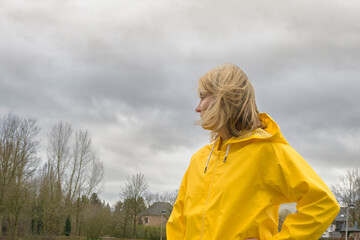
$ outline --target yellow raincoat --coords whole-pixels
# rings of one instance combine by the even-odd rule
[[[289,145],[282,135],[278,126],[267,114],[258,114],[266,129],[258,129],[244,136],[229,139],[219,146],[220,139],[213,144],[207,145],[194,154],[180,186],[178,197],[167,225],[167,240],[195,239],[208,240],[225,240],[255,238],[262,240],[317,240],[331,223],[339,211],[339,205],[330,190],[303,158]],[[281,231],[278,233],[278,213],[280,204],[297,202],[297,213],[291,214],[286,218]]]

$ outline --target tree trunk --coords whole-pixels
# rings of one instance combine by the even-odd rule
[[[125,220],[123,232],[123,237],[128,237],[126,235],[127,221]]]
[[[7,238],[10,239],[11,239],[11,235],[12,231],[11,226],[11,219],[9,216],[7,220],[8,220]]]
[[[75,233],[76,236],[79,236],[79,218],[78,214],[76,214],[75,225],[76,232]]]
[[[2,217],[0,213],[0,238],[1,240],[3,236],[2,227]]]
[[[133,234],[135,236],[133,236],[135,240],[137,238],[136,234],[137,236],[136,231],[136,218],[135,216],[134,221]]]
[[[18,220],[16,217],[14,224],[14,233],[13,240],[17,240],[17,234],[18,228],[17,230],[18,226]]]

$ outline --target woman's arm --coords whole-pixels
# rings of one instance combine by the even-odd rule
[[[270,240],[294,239],[299,240],[317,240],[334,220],[339,211],[339,205],[334,196],[326,185],[322,180],[302,157],[292,148],[288,145],[279,143],[267,146],[266,157],[262,162],[260,167],[264,181],[270,188],[274,195],[284,199],[288,202],[296,202],[298,212],[290,215],[285,219],[281,231]]]
[[[184,239],[185,237],[185,225],[183,216],[184,200],[186,192],[187,186],[187,174],[187,170],[183,178],[175,204],[174,204],[172,212],[166,226],[166,235],[168,240],[177,240]]]

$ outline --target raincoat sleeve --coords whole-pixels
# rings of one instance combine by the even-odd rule
[[[167,240],[177,240],[184,239],[185,237],[185,226],[183,212],[184,204],[184,200],[187,188],[187,186],[188,170],[187,170],[182,180],[179,190],[177,199],[173,207],[173,209],[166,226],[166,232]]]
[[[264,162],[260,168],[262,172],[263,179],[273,193],[273,196],[278,196],[273,200],[281,202],[297,202],[297,212],[287,216],[282,226],[282,230],[269,240],[288,240],[292,239],[301,240],[318,240],[332,222],[338,213],[340,208],[338,203],[334,196],[326,185],[322,180],[302,157],[292,148],[286,144],[275,144],[270,146],[268,157]]]

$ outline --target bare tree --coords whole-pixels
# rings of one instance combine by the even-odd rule
[[[154,203],[160,200],[157,200],[161,198],[159,196],[161,195],[158,193],[152,193],[148,192],[144,197],[145,204],[147,208],[151,206]]]
[[[73,231],[79,236],[81,215],[84,211],[87,201],[83,201],[94,191],[99,187],[103,178],[103,165],[97,157],[90,137],[87,131],[79,131],[74,134],[70,124],[61,121],[54,125],[48,137],[49,141],[47,152],[48,152],[48,161],[43,171],[42,189],[48,189],[42,192],[42,214],[44,225],[44,231],[54,234],[60,233],[63,229],[62,225],[65,221],[67,216],[74,216],[75,219]]]
[[[342,205],[347,206],[351,203],[355,203],[355,209],[350,210],[351,216],[349,219],[355,224],[355,222],[359,222],[359,216],[360,208],[359,204],[360,196],[360,173],[358,168],[348,170],[343,174],[338,177],[338,182],[331,187],[332,191],[338,200]]]
[[[67,180],[67,198],[70,199],[70,202],[73,202],[75,197],[80,197],[84,189],[83,184],[85,181],[87,176],[86,171],[91,163],[96,158],[91,139],[89,137],[88,132],[80,131],[75,134],[75,140],[73,148],[73,155],[72,160],[70,166],[71,166],[68,170],[69,174]]]
[[[136,238],[136,228],[138,219],[137,215],[145,209],[144,198],[148,191],[148,185],[144,175],[140,173],[139,173],[135,175],[134,175],[130,178],[128,178],[120,194],[124,200],[124,204],[126,200],[127,201],[131,201],[131,212],[133,224],[133,237]]]
[[[58,211],[58,202],[56,198],[56,172],[50,161],[48,161],[43,167],[39,177],[39,190],[37,202],[38,204],[37,214],[40,222],[42,223],[41,229],[37,230],[45,234],[49,234],[53,235],[55,234],[59,234],[60,226],[59,227],[60,217]]]
[[[98,159],[90,137],[87,131],[80,131],[75,134],[75,139],[73,149],[73,153],[71,163],[68,172],[67,184],[66,185],[67,189],[66,200],[69,203],[73,203],[76,199],[75,212],[75,232],[77,236],[79,234],[80,224],[80,216],[84,209],[83,202],[79,200],[84,196],[88,198],[91,193],[99,186],[102,180],[103,176],[103,165]]]
[[[171,204],[173,206],[177,198],[178,194],[178,189],[173,189],[171,190],[167,190],[161,194],[161,201],[163,202],[167,202]]]
[[[89,173],[87,180],[85,183],[84,189],[85,191],[85,195],[88,196],[92,193],[97,191],[97,190],[101,188],[102,184],[103,177],[104,173],[104,167],[102,161],[101,163],[97,157],[96,157],[92,159],[92,161],[91,166],[88,173]]]
[[[63,191],[65,179],[65,172],[69,165],[71,158],[71,148],[72,144],[71,140],[72,134],[71,124],[61,121],[52,127],[50,134],[48,136],[48,141],[47,154],[48,160],[44,167],[42,174],[41,186],[42,188],[41,196],[43,197],[42,202],[42,216],[44,224],[44,230],[49,234],[60,234],[63,228],[62,223],[66,217],[71,211],[71,203],[66,207],[70,210],[65,211],[65,206],[63,200]]]
[[[71,157],[71,143],[72,129],[70,124],[65,122],[65,123],[61,121],[54,125],[48,137],[49,140],[48,149],[47,148],[49,162],[54,166],[56,173],[56,186],[61,193],[61,188],[64,174],[67,167],[70,161]]]
[[[27,183],[29,183],[38,165],[38,158],[37,154],[39,143],[37,136],[40,129],[38,128],[34,119],[22,119],[17,116],[10,113],[0,121],[0,238],[2,235],[2,218],[6,212],[12,215],[14,220],[12,225],[13,231],[13,238],[16,239],[17,235],[17,227],[19,214],[24,205],[28,188]]]
[[[173,206],[177,198],[178,193],[178,189],[170,189],[172,190],[167,190],[161,193],[148,193],[145,195],[145,199],[144,199],[147,206],[148,207],[150,207],[153,203],[158,202],[166,202],[171,204]]]

